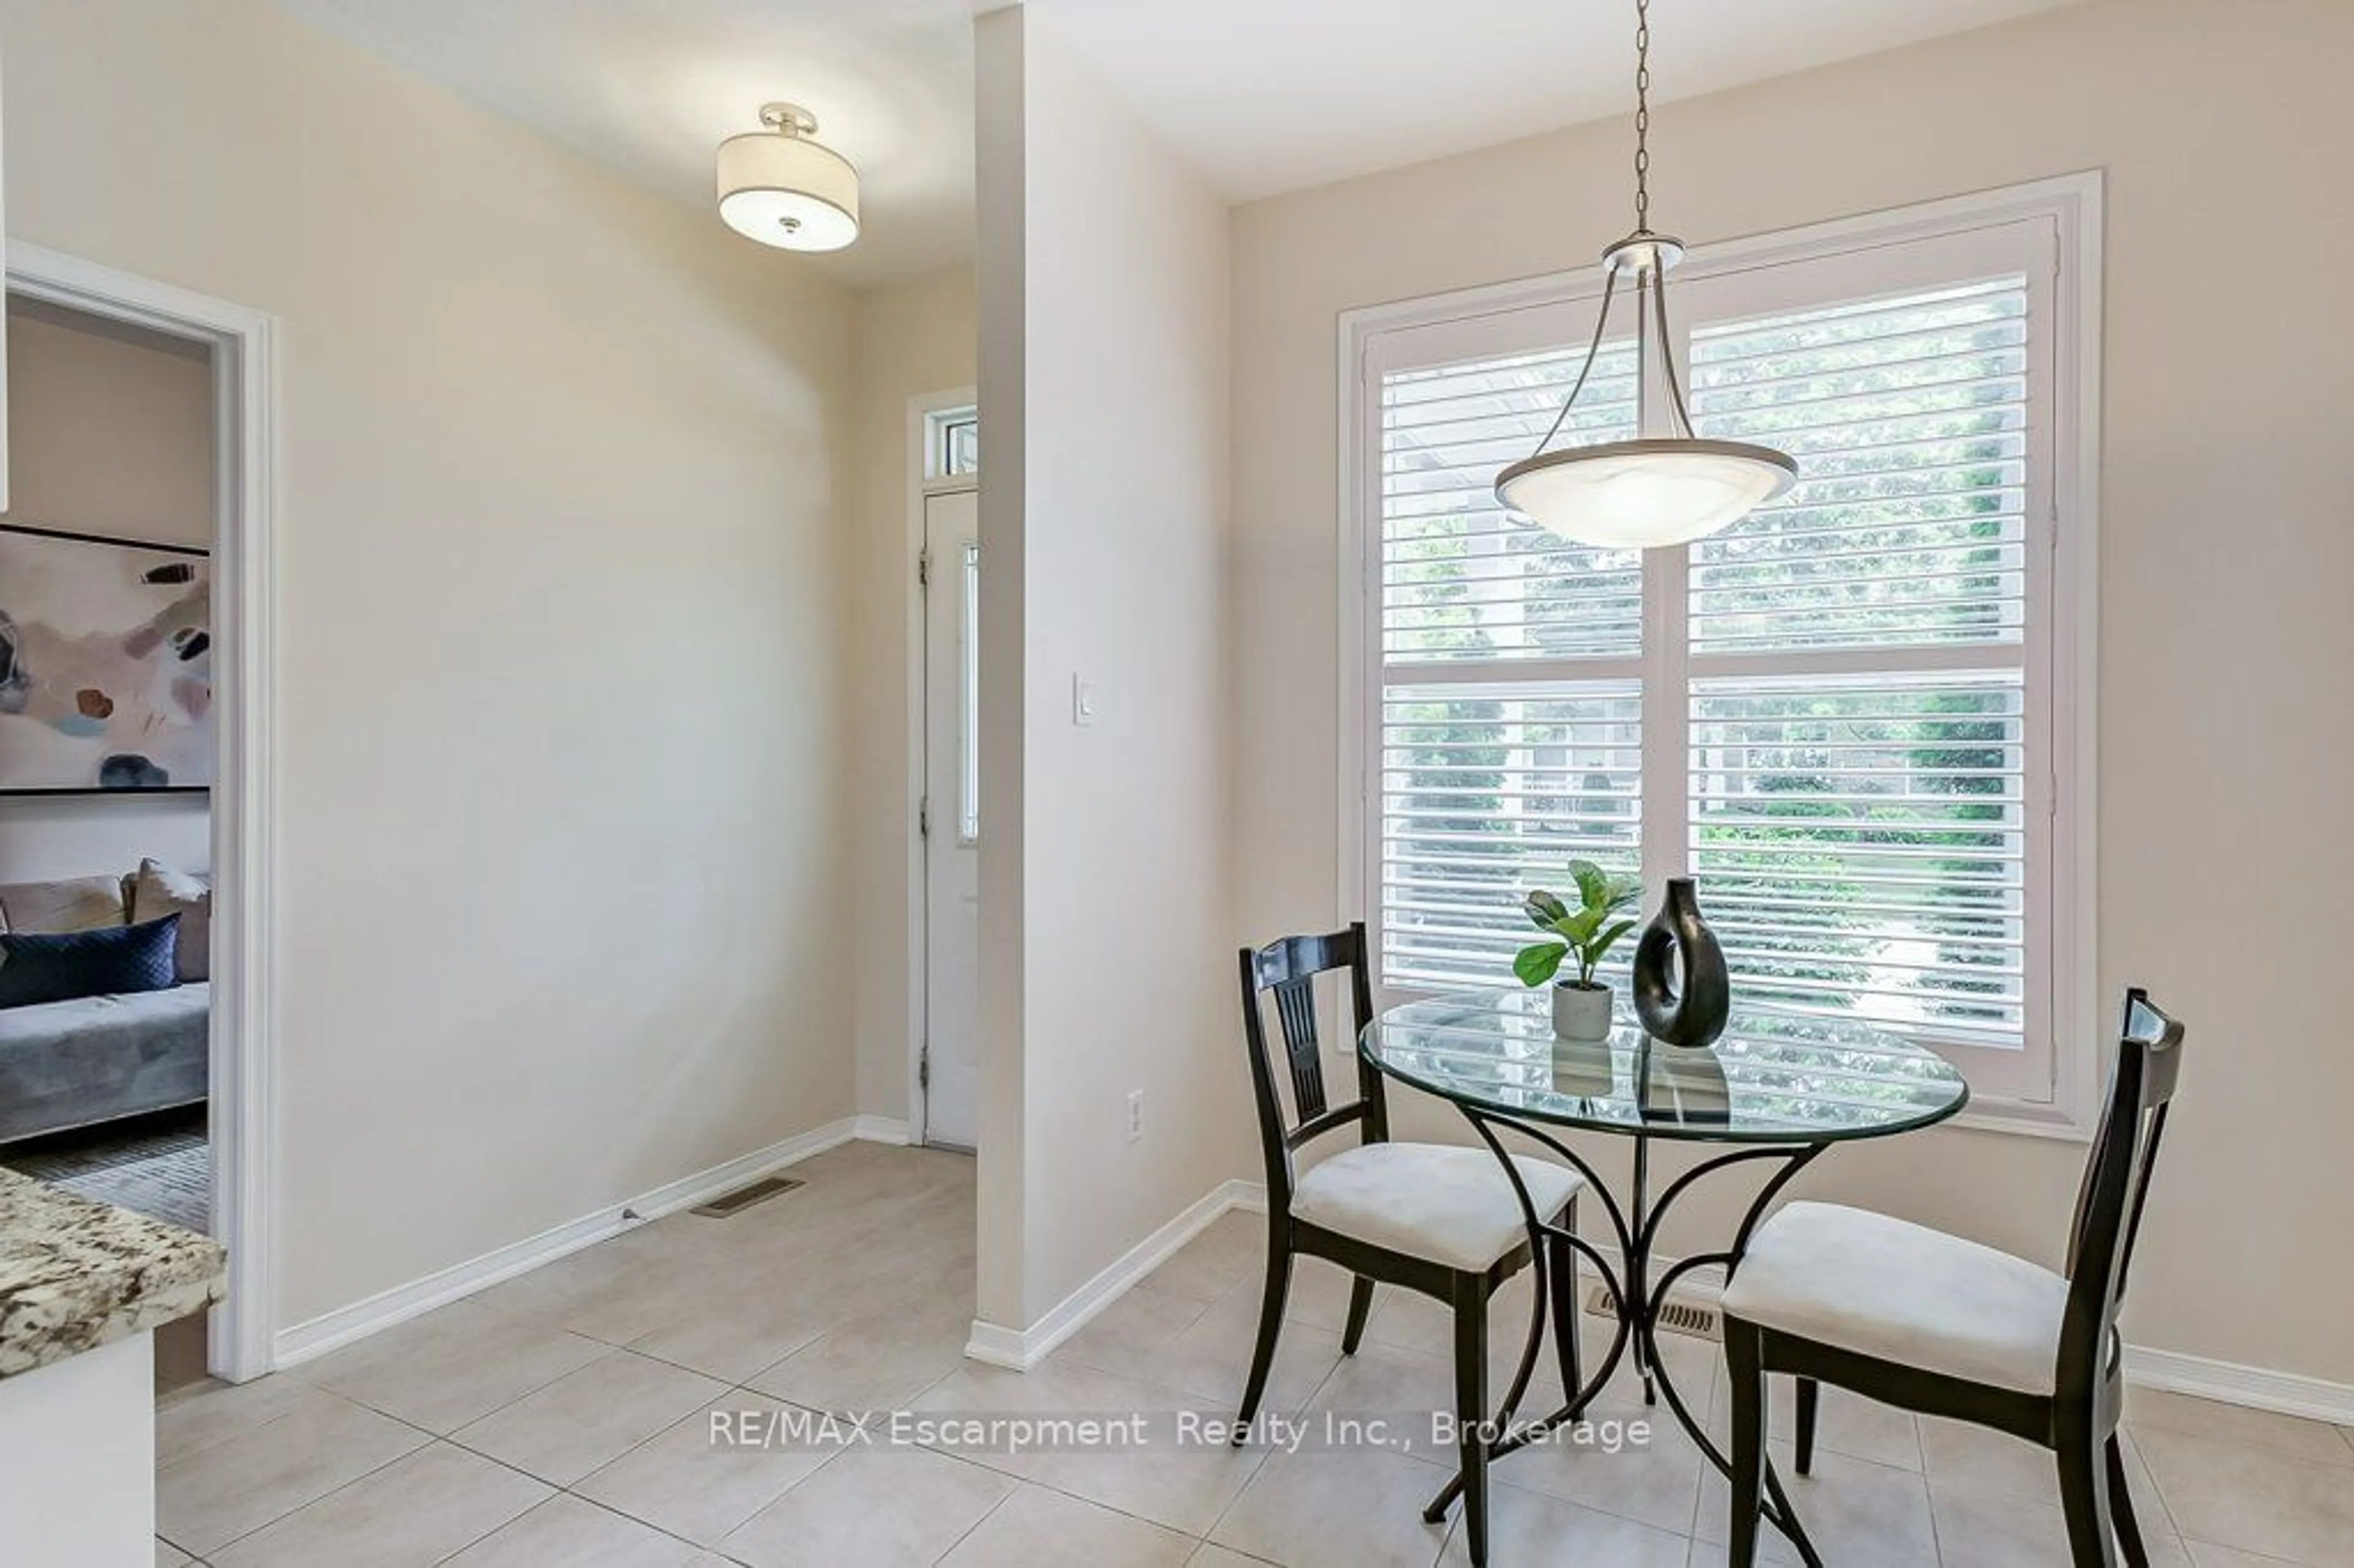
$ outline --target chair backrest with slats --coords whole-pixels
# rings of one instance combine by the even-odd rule
[[[2119,1048],[2107,1100],[2081,1186],[2072,1228],[2068,1263],[2069,1292],[2059,1356],[2058,1388],[2063,1395],[2102,1384],[2118,1374],[2113,1348],[2115,1326],[2180,1063],[2183,1027],[2150,1002],[2146,992],[2137,989],[2126,992]]]
[[[1314,1137],[1361,1121],[1365,1142],[1387,1139],[1386,1112],[1380,1076],[1359,1059],[1357,1099],[1341,1106],[1331,1104],[1325,1079],[1316,993],[1318,976],[1346,970],[1353,1023],[1351,1044],[1372,1021],[1373,1006],[1365,929],[1361,922],[1343,931],[1321,935],[1293,936],[1240,954],[1241,999],[1252,1082],[1267,1171],[1270,1212],[1285,1213],[1292,1187],[1292,1152]],[[1270,998],[1281,1041],[1271,1040],[1266,1021]]]

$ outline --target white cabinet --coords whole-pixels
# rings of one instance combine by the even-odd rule
[[[142,1332],[59,1361],[0,1380],[0,1563],[98,1568],[146,1568],[154,1562],[154,1414],[152,1332]]]

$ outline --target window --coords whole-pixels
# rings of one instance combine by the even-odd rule
[[[933,481],[978,476],[979,469],[977,409],[969,407],[931,412],[926,416],[927,455],[926,477]]]
[[[980,735],[979,723],[981,688],[979,676],[980,546],[977,540],[968,540],[960,549],[958,694],[959,794],[958,841],[960,846],[977,845],[980,832],[979,796]]]
[[[2054,1048],[2062,1032],[2086,1046],[2087,842],[2090,504],[2081,497],[2086,283],[2080,255],[2098,186],[2084,179],[1704,252],[1678,271],[1669,300],[1698,432],[1780,446],[1800,462],[1793,490],[1726,532],[1687,546],[1637,554],[1572,547],[1497,505],[1495,471],[1534,448],[1577,371],[1599,288],[1542,284],[1358,313],[1346,334],[1356,403],[1346,450],[1352,559],[1346,607],[1354,733],[1343,777],[1348,901],[1375,926],[1380,984],[1390,994],[1511,983],[1509,959],[1527,933],[1519,898],[1580,855],[1658,884],[1693,875],[1748,1007],[1859,1018],[1929,1044],[1963,1066],[1983,1105],[2029,1125],[2065,1126],[2083,1107],[2082,1054]],[[1634,434],[1638,397],[1631,341],[1606,345],[1563,440],[1600,441]]]

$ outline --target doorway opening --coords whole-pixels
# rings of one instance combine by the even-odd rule
[[[77,712],[24,737],[47,748],[38,764],[55,769],[73,760],[58,747],[94,734],[103,741],[97,787],[47,798],[70,806],[44,816],[40,867],[26,863],[31,882],[80,882],[89,895],[80,923],[107,924],[98,900],[110,876],[119,880],[122,924],[177,916],[173,988],[183,1012],[200,984],[186,1062],[164,1083],[146,1062],[114,1086],[89,1077],[87,1115],[58,1106],[56,1118],[121,1131],[128,1159],[52,1160],[62,1182],[185,1224],[196,1218],[228,1252],[228,1288],[196,1343],[157,1349],[160,1374],[244,1381],[271,1370],[274,1239],[270,773],[274,322],[263,313],[33,246],[10,243],[5,266],[11,326],[43,337],[48,412],[64,418],[133,419],[155,438],[152,467],[134,469],[130,453],[17,490],[5,520],[19,548],[51,552],[41,568],[53,598],[69,587],[60,615],[89,635],[127,614],[134,623],[121,640],[77,640],[111,674],[76,692]],[[119,711],[136,720],[143,744],[117,746],[106,725]],[[148,590],[170,599],[144,618],[123,599]],[[46,513],[87,509],[80,528]],[[193,737],[166,720],[202,718]],[[15,850],[32,853],[31,836],[12,833]],[[15,429],[42,415],[19,407]]]
[[[914,1054],[911,1128],[917,1143],[970,1152],[977,1144],[979,1057],[979,616],[981,555],[978,535],[979,425],[969,393],[917,400],[918,458],[915,514],[921,652],[917,685],[919,779],[916,825],[921,865],[919,910],[921,973]]]
[[[214,664],[210,608],[217,532],[217,388],[211,345],[15,292],[5,300],[10,455],[8,507],[0,515],[0,927],[48,938],[122,927],[146,970],[135,987],[69,985],[0,998],[0,1166],[65,1192],[212,1235],[207,1107]],[[161,1326],[154,1341],[158,1391],[203,1378],[207,1369],[205,1313]]]

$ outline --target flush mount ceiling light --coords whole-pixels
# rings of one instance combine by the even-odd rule
[[[811,139],[817,130],[816,117],[798,105],[779,102],[763,105],[759,117],[766,130],[734,136],[720,143],[717,154],[717,197],[720,215],[728,227],[756,241],[787,249],[822,251],[842,249],[855,240],[860,227],[856,170],[838,154]]]
[[[1666,275],[1684,256],[1682,242],[1649,228],[1648,0],[1637,0],[1636,228],[1603,251],[1606,286],[1586,359],[1556,419],[1532,455],[1502,470],[1495,492],[1501,504],[1571,542],[1612,548],[1646,548],[1681,544],[1720,531],[1788,489],[1797,474],[1795,461],[1777,450],[1746,443],[1698,438],[1693,430],[1676,371],[1666,308]],[[1607,327],[1612,302],[1621,280],[1631,280],[1636,295],[1638,417],[1637,439],[1548,450],[1591,374]],[[1654,364],[1667,396],[1654,395]]]

